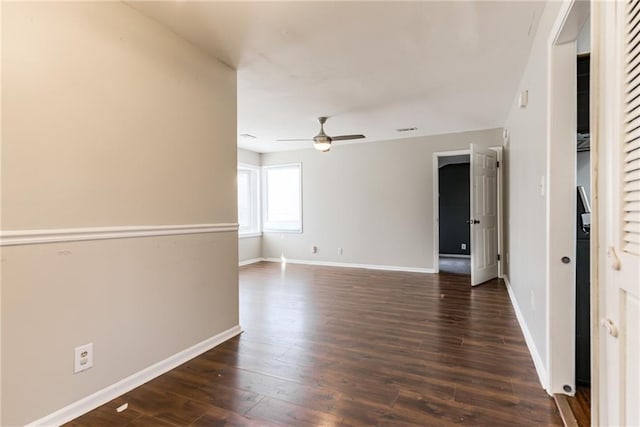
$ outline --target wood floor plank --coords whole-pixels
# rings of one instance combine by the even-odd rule
[[[382,426],[441,425],[563,425],[552,398],[542,389],[503,283],[497,279],[472,289],[467,276],[443,274],[439,275],[297,265],[287,265],[284,270],[276,263],[259,263],[240,268],[240,303],[241,323],[245,332],[145,385],[73,421],[70,425],[132,425],[259,426],[378,425]],[[129,403],[129,409],[122,413],[115,413],[116,404]]]
[[[581,427],[587,427],[591,425],[591,410],[590,387],[578,384],[575,396],[554,395],[560,413],[566,425],[573,425]],[[570,421],[566,422],[568,418]]]
[[[267,422],[266,420],[252,419],[238,414],[234,412],[222,409],[216,407],[212,407],[202,416],[194,422],[191,426],[196,427],[248,427],[275,427],[282,426],[284,425],[271,422]]]
[[[247,414],[248,417],[290,426],[309,426],[340,425],[343,419],[330,414],[326,412],[319,411],[300,406],[274,398],[265,398]]]
[[[119,397],[91,412],[67,424],[67,426],[72,427],[87,426],[87,425],[99,427],[117,427],[127,425],[134,420],[142,416],[142,413],[133,408],[129,408],[128,410],[121,412],[117,412],[117,408],[126,402],[123,397]]]

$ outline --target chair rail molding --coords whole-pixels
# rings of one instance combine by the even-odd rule
[[[206,224],[159,225],[129,226],[93,227],[85,228],[49,229],[5,230],[0,231],[0,246],[10,246],[64,242],[129,238],[191,234],[227,232],[238,232],[238,223],[211,223]]]

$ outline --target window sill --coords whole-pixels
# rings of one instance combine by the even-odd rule
[[[262,236],[262,232],[247,232],[243,233],[239,233],[238,236],[239,239],[247,238],[260,237]]]

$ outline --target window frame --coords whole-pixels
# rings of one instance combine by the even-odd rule
[[[251,224],[249,228],[241,229],[239,222],[239,208],[238,211],[238,238],[260,237],[262,235],[261,218],[261,170],[260,166],[242,163],[238,163],[236,175],[236,192],[239,196],[238,188],[238,176],[242,170],[249,173],[249,186],[250,208],[250,214]]]
[[[286,163],[284,164],[275,164],[262,166],[261,183],[262,181],[262,231],[265,233],[292,233],[303,234],[303,198],[302,163]],[[268,211],[268,182],[267,175],[269,170],[278,169],[292,168],[294,167],[298,169],[299,187],[299,219],[296,227],[291,227],[283,226],[278,227],[277,224],[270,223],[267,219]]]

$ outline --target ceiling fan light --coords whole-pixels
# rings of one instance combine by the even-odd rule
[[[331,142],[329,141],[314,141],[314,148],[317,150],[322,152],[326,152],[330,150],[331,146]]]

